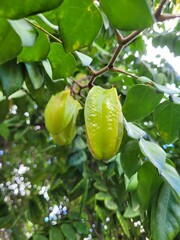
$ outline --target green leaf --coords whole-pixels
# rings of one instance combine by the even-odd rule
[[[107,209],[101,207],[96,204],[95,207],[95,211],[96,213],[103,222],[105,222],[105,221],[107,217]]]
[[[23,90],[19,90],[15,92],[8,97],[9,100],[17,98],[20,98],[26,95],[26,92]]]
[[[113,210],[113,211],[117,210],[117,204],[110,198],[106,198],[104,202],[107,209],[108,207],[109,210]]]
[[[74,51],[82,48],[91,45],[99,31],[102,25],[102,19],[100,13],[94,4],[93,1],[89,0],[73,0],[75,1],[69,0],[65,0],[62,4],[59,9],[58,15],[57,15],[60,32],[65,50],[68,52],[72,52]]]
[[[86,152],[81,150],[82,151],[78,151],[70,155],[69,159],[68,160],[69,165],[72,166],[77,166],[81,164],[86,161],[87,161],[87,157]]]
[[[106,199],[110,199],[111,197],[109,193],[103,192],[98,192],[95,196],[96,200],[104,201]]]
[[[70,194],[70,198],[71,200],[75,199],[83,194],[85,190],[87,183],[87,179],[83,178],[75,185],[75,187],[71,190]]]
[[[173,52],[175,57],[180,55],[180,39],[179,34],[177,34],[179,31],[178,27],[177,30],[175,27],[174,31],[171,31],[163,32],[160,34],[155,35],[153,38],[152,44],[156,47],[160,46],[161,47],[163,48],[165,45],[171,51],[169,52]]]
[[[35,224],[39,223],[42,219],[42,212],[39,206],[37,201],[35,200],[37,199],[30,199],[28,202],[28,209],[27,207],[28,213],[28,218],[31,222]]]
[[[17,33],[16,33],[7,20],[0,18],[0,64],[2,64],[14,58],[20,53],[22,49],[21,40]]]
[[[152,26],[154,22],[153,18],[151,14],[148,6],[146,0],[140,0],[136,1],[132,0],[124,1],[126,0],[114,0],[113,3],[111,1],[105,0],[100,0],[101,5],[111,24],[116,28],[122,30],[141,30],[148,27]]]
[[[119,222],[121,227],[123,230],[123,231],[128,238],[130,238],[130,234],[127,221],[126,221],[119,211],[117,211],[116,214],[116,216]]]
[[[0,65],[0,82],[2,86],[4,92],[6,96],[10,96],[13,93],[19,90],[22,86],[24,79],[24,66],[21,64],[16,64],[15,61],[10,61],[2,65]]]
[[[159,103],[163,96],[163,94],[161,93],[156,93],[155,87],[143,85],[138,84],[131,88],[129,91],[122,109],[124,115],[127,121],[133,121],[140,120],[152,113],[153,111]]]
[[[144,210],[148,208],[149,203],[153,195],[159,187],[162,181],[159,175],[157,170],[153,166],[153,165],[148,162],[147,162],[142,165],[138,172],[138,185],[137,192],[141,208],[142,209]]]
[[[180,90],[177,88],[172,89],[167,87],[153,82],[153,84],[159,92],[163,92],[169,94],[169,95],[174,94],[179,94],[180,92]]]
[[[165,180],[176,192],[179,196],[180,198],[180,177],[177,172],[175,168],[169,164],[167,163],[166,163],[161,173],[161,175]]]
[[[23,47],[22,52],[18,55],[17,60],[19,62],[31,62],[40,61],[46,58],[48,54],[50,49],[50,45],[49,40],[46,34],[41,31],[38,31],[38,37],[37,37],[35,42],[33,46],[29,47]],[[43,45],[43,49],[42,47]]]
[[[29,77],[29,78],[34,88],[35,89],[39,89],[42,85],[44,81],[44,73],[41,67],[36,63],[27,63],[25,64]]]
[[[76,54],[82,63],[83,66],[89,66],[91,63],[93,59],[90,57],[80,52],[76,51]]]
[[[67,240],[76,240],[77,239],[76,236],[76,232],[72,225],[68,224],[62,224],[61,227],[61,229]]]
[[[136,173],[139,168],[141,164],[139,156],[140,151],[139,149],[138,142],[135,140],[131,140],[125,145],[124,145],[122,149],[120,158],[121,160],[122,167],[125,173],[129,178]]]
[[[165,240],[170,240],[175,239],[175,236],[179,233],[180,227],[180,200],[177,196],[168,185],[164,184],[162,187],[160,192],[156,200],[153,205],[151,213],[151,229],[152,239]]]
[[[103,182],[104,181],[97,181],[94,183],[94,187],[100,191],[102,191],[106,192],[107,191],[107,187],[106,186]]]
[[[136,190],[138,184],[137,173],[136,173],[130,177],[130,180],[125,174],[125,180],[126,190],[130,192],[132,192]]]
[[[159,134],[163,139],[166,143],[171,143],[175,142],[178,138],[179,137],[180,123],[180,104],[177,104],[169,101],[165,101],[158,106],[154,112],[154,118],[157,129]]]
[[[0,17],[3,17],[11,19],[19,19],[27,16],[30,15],[41,12],[46,11],[53,9],[57,7],[61,4],[62,0],[53,0],[49,1],[39,0],[37,2],[33,1],[26,1],[22,2],[21,0],[16,0],[15,4],[13,0],[1,0]]]
[[[6,215],[2,217],[0,217],[0,226],[1,230],[3,228],[8,228],[10,223],[11,225],[12,223],[13,217],[10,215]]]
[[[124,118],[124,125],[126,129],[128,136],[135,139],[139,139],[145,136],[146,134],[145,132],[134,124],[130,122],[127,122]]]
[[[63,77],[67,77],[72,75],[75,69],[76,63],[76,62],[72,54],[68,53],[66,53],[61,43],[53,43],[52,42],[51,47],[48,57],[49,60],[52,68],[53,75],[53,79],[58,79]]]
[[[167,156],[166,152],[164,152],[164,151],[160,146],[155,143],[150,142],[143,139],[142,138],[139,142],[139,144],[141,151],[150,161],[158,170],[160,174],[161,173],[165,165],[166,156]]]
[[[8,140],[8,138],[10,135],[10,131],[8,127],[7,123],[4,122],[0,124],[0,136],[1,136],[6,140]]]
[[[180,93],[180,90],[178,88],[174,88],[172,89],[167,87],[160,84],[158,84],[154,82],[150,79],[144,76],[142,76],[137,79],[143,83],[147,83],[155,87],[158,91],[159,92],[166,93],[170,95],[175,94],[176,94]],[[160,76],[160,73],[159,74]]]
[[[33,240],[48,240],[45,236],[38,234],[34,234],[33,236]]]
[[[37,35],[37,33],[30,23],[29,23],[23,19],[19,19],[21,20],[9,20],[9,24],[10,23],[12,27],[16,32],[19,36],[21,40],[23,48],[25,46],[26,46],[30,47],[34,45]]]
[[[8,99],[2,99],[4,100],[0,101],[0,123],[4,120],[9,111],[9,103]]]
[[[139,210],[136,210],[136,211],[130,206],[128,206],[125,211],[123,215],[125,219],[126,218],[135,218],[139,216],[140,214]]]
[[[73,144],[71,152],[75,152],[80,150],[84,150],[87,146],[82,138],[78,135],[77,135],[74,140],[73,143]]]
[[[65,239],[61,231],[58,227],[51,227],[49,233],[49,240],[64,240]]]
[[[75,222],[74,221],[73,225],[76,229],[76,231],[80,234],[88,234],[89,230],[88,226],[84,223],[79,221]]]

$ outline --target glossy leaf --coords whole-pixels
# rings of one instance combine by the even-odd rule
[[[174,87],[173,89],[170,88],[160,84],[156,83],[150,79],[144,76],[142,76],[137,79],[143,83],[146,83],[151,85],[155,87],[158,91],[159,92],[165,93],[170,95],[175,94],[176,94],[180,93],[180,90],[179,89]]]
[[[127,122],[124,118],[124,125],[126,129],[128,136],[135,139],[139,139],[145,136],[146,134],[144,131],[134,124],[130,122]]]
[[[89,0],[83,0],[85,1],[77,0],[67,0],[62,3],[62,4],[59,9],[59,11],[57,15],[60,32],[63,42],[64,47],[67,52],[72,52],[74,51],[82,48],[91,45],[94,40],[96,36],[100,30],[102,23],[102,19],[100,13],[94,4],[93,1]]]
[[[180,90],[178,88],[174,88],[172,89],[162,85],[155,83],[154,84],[154,85],[159,92],[163,92],[169,94],[170,95],[175,94],[179,94],[180,92]]]
[[[165,165],[166,156],[167,156],[166,152],[164,152],[164,151],[160,146],[155,143],[147,141],[143,139],[142,138],[139,142],[139,144],[141,151],[149,160],[158,170],[160,174],[161,173]]]
[[[76,54],[82,63],[83,66],[89,66],[91,63],[93,59],[90,57],[80,52],[76,51]]]
[[[72,54],[68,53],[66,53],[61,43],[53,43],[52,42],[51,47],[48,57],[49,60],[52,68],[53,78],[54,80],[57,79],[64,77],[67,77],[72,75],[75,69],[76,63],[74,58]]]
[[[107,209],[114,211],[117,210],[117,204],[110,198],[106,198],[104,202]]]
[[[169,101],[165,101],[158,106],[154,112],[154,118],[157,130],[160,135],[166,143],[171,143],[175,142],[178,138],[179,137],[180,123],[180,104],[177,104]]]
[[[166,163],[161,173],[161,175],[165,180],[176,192],[179,197],[180,197],[180,177],[178,173],[174,167],[167,163]]]
[[[127,121],[133,121],[140,120],[152,113],[153,111],[159,103],[163,96],[163,94],[161,93],[156,93],[156,91],[154,87],[143,85],[138,84],[130,89],[127,96],[124,104],[122,108],[123,113]]]
[[[139,143],[135,140],[131,140],[124,146],[123,147],[121,152],[121,156],[120,156],[122,167],[125,173],[128,177],[130,177],[136,173],[139,168],[141,164],[139,156],[140,150],[138,144]]]
[[[100,0],[101,5],[109,20],[112,25],[116,28],[122,30],[136,30],[140,29],[141,30],[148,27],[152,26],[152,25],[154,21],[149,8],[146,0],[140,0],[135,2],[134,0],[130,0],[126,1],[122,0],[114,0],[113,3],[107,0]]]
[[[18,55],[17,60],[19,62],[33,62],[40,61],[44,60],[47,56],[49,52],[50,48],[50,45],[49,40],[46,34],[45,35],[42,31],[38,31],[38,37],[37,37],[35,42],[33,46],[31,47],[23,47],[22,52]],[[43,44],[43,49],[42,47]]]
[[[8,21],[2,18],[0,18],[0,64],[2,64],[14,58],[21,52],[22,48],[21,39],[11,26]]]
[[[142,210],[147,209],[151,199],[152,198],[154,193],[156,192],[160,185],[162,181],[159,175],[157,170],[153,165],[148,162],[146,163],[144,163],[138,172],[138,185],[137,192],[141,208]]]
[[[22,19],[18,20],[9,20],[9,22],[13,28],[19,36],[21,40],[22,44],[22,46],[30,47],[34,45],[37,35],[37,33],[30,23]]]
[[[10,61],[2,65],[0,65],[0,82],[2,86],[4,92],[6,96],[9,96],[20,89],[23,83],[24,79],[24,66],[20,64],[16,64],[14,61]]]
[[[55,227],[51,227],[49,233],[49,240],[64,240],[65,239],[63,235],[61,230],[59,229],[61,228]]]
[[[179,233],[180,225],[180,200],[177,196],[168,185],[164,184],[162,187],[160,192],[156,200],[153,205],[151,213],[151,225],[152,239],[165,240],[175,239],[175,236]]]
[[[110,199],[111,197],[109,193],[103,192],[98,192],[95,196],[96,199],[102,201],[104,201],[106,199]]]
[[[22,2],[21,0],[17,0],[15,4],[13,0],[1,0],[0,17],[3,17],[11,19],[19,19],[36,13],[50,10],[55,8],[59,6],[62,1],[63,0],[53,0],[46,2],[43,0],[38,0],[37,2],[31,1],[26,1]]]
[[[126,189],[128,192],[132,192],[135,191],[138,185],[137,173],[136,173],[130,177],[130,180],[125,174],[125,183]]]
[[[42,85],[44,81],[44,75],[41,67],[34,63],[27,63],[25,64],[29,77],[29,78],[34,88],[35,89],[39,89]]]
[[[121,227],[123,230],[123,231],[128,238],[130,238],[130,234],[128,226],[128,224],[124,218],[118,210],[116,213],[116,216],[119,222]]]

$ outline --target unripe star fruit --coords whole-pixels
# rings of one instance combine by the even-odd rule
[[[86,98],[84,115],[85,119],[85,124],[87,140],[90,151],[95,159],[104,160],[108,160],[116,154],[119,149],[122,140],[123,134],[123,119],[120,101],[119,100],[116,89],[114,87],[110,89],[104,89],[98,86],[94,86],[89,92],[87,98]]]
[[[76,120],[78,112],[81,108],[81,107],[80,103],[71,96],[70,91],[69,89],[60,92],[55,95],[52,96],[46,106],[44,115],[45,117],[45,125],[52,137],[55,142],[60,145],[67,145],[71,143],[75,136],[76,132]]]

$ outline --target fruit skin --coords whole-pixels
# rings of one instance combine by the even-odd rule
[[[59,145],[67,145],[71,143],[75,136],[76,132],[76,127],[75,125],[78,112],[81,108],[81,106],[79,102],[73,98],[70,94],[70,90],[69,89],[60,92],[55,95],[53,95],[47,104],[46,107],[44,115],[45,119],[45,123],[46,127],[50,133],[55,142]]]
[[[94,158],[101,160],[107,160],[114,156],[117,152],[120,146],[122,140],[123,134],[123,118],[121,109],[121,105],[118,97],[116,89],[114,87],[110,89],[104,89],[98,86],[94,86],[89,92],[87,98],[86,98],[84,115],[85,119],[86,134],[89,148]]]

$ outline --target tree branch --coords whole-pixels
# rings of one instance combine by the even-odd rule
[[[157,20],[160,22],[163,22],[167,20],[178,18],[180,18],[180,15],[168,14],[160,14]]]
[[[157,20],[160,15],[166,2],[168,1],[166,0],[161,0],[160,4],[159,5],[154,14],[154,16]]]
[[[137,75],[129,73],[125,71],[118,69],[120,68],[114,67],[110,69],[112,70],[110,71],[117,72],[124,74],[133,78],[138,79],[139,77]]]

